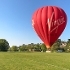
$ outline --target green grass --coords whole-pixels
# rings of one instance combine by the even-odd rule
[[[43,52],[39,53],[35,53],[37,52],[33,53],[29,53],[19,52],[21,53],[15,52],[0,52],[0,70],[70,70],[70,53],[41,53]]]

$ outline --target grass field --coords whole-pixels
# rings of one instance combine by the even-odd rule
[[[15,52],[0,52],[0,70],[70,70],[70,53],[41,53],[43,52],[39,53],[35,53],[37,52],[33,53],[29,53],[19,52],[21,53]]]

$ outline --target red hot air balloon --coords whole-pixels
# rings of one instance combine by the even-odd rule
[[[67,23],[67,18],[66,14],[63,9],[60,8],[55,6],[44,6],[46,7],[42,7],[36,10],[33,15],[32,18],[32,25],[37,34],[44,43],[45,43],[46,47],[47,48],[51,48],[51,47],[54,43],[59,37],[61,35],[65,28]]]

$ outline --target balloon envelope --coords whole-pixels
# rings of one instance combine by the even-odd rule
[[[36,10],[33,15],[32,18],[32,25],[35,31],[40,38],[45,44],[47,48],[50,48],[59,37],[61,35],[65,28],[67,23],[67,18],[66,14],[63,9],[60,8],[55,6],[44,6],[46,7],[42,7]]]

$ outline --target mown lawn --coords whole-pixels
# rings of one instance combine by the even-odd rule
[[[29,53],[19,52],[21,53],[15,52],[0,52],[0,70],[70,70],[70,53],[46,53],[40,52],[42,53],[35,53],[37,52],[33,53]]]

